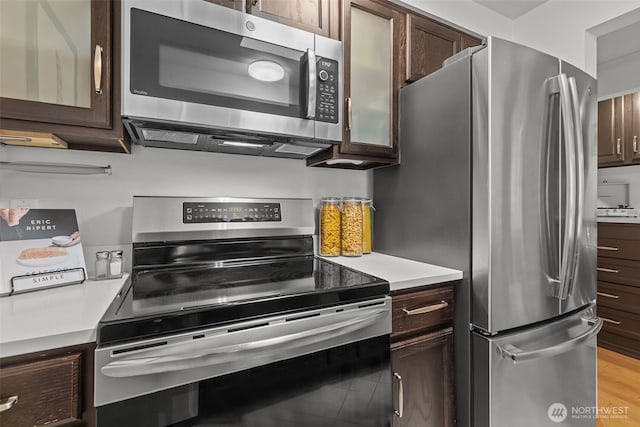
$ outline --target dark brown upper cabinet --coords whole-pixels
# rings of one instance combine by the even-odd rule
[[[307,159],[307,165],[354,169],[365,169],[396,164],[399,160],[398,121],[399,92],[402,86],[440,68],[443,60],[465,48],[481,44],[480,39],[423,16],[418,15],[396,4],[382,0],[344,0],[343,5],[342,39],[344,43],[344,72],[343,139],[342,143]]]
[[[120,2],[116,0],[78,0],[74,2],[40,2],[32,1],[3,3],[2,12],[14,17],[15,28],[5,26],[0,30],[2,42],[0,64],[0,129],[21,132],[43,132],[53,134],[68,143],[69,148],[90,149],[105,151],[128,152],[130,147],[124,140],[120,118]]]
[[[626,165],[640,162],[640,93],[632,93],[598,102],[598,165],[602,167]]]
[[[277,21],[283,24],[298,28],[321,35],[339,40],[339,10],[340,2],[335,0],[247,0],[247,12],[253,15]]]
[[[431,19],[408,13],[407,18],[407,82],[412,82],[441,68],[444,60],[466,48],[481,45],[481,40],[470,35],[461,32]]]
[[[343,125],[343,140],[341,144],[307,159],[307,164],[315,166],[330,166],[343,168],[362,169],[397,163],[398,151],[398,98],[399,90],[404,79],[404,62],[405,14],[390,3],[367,0],[345,0],[343,4],[344,84]]]

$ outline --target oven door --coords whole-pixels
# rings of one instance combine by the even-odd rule
[[[392,411],[389,335],[391,327],[390,297],[377,300],[343,305],[244,322],[177,335],[97,349],[95,388],[98,427],[133,425],[140,427],[188,426],[270,426],[287,427],[331,425],[373,427],[391,425]]]
[[[132,0],[124,2],[123,50],[123,116],[194,124],[209,127],[288,135],[303,138],[315,138],[316,120],[338,128],[337,106],[341,42],[326,39],[316,44],[316,35],[202,1],[187,0],[165,1]],[[326,101],[329,94],[333,101],[330,109]],[[325,117],[331,109],[335,113]]]

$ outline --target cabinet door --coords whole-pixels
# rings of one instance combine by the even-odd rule
[[[463,33],[462,32],[461,37],[460,50],[463,50],[467,48],[481,45],[482,41],[482,40]]]
[[[460,33],[448,27],[424,17],[409,14],[407,17],[407,26],[408,30],[407,43],[407,81],[414,81],[440,68],[443,61],[456,53],[460,50]]]
[[[623,146],[623,96],[598,102],[598,165],[607,165],[620,164],[624,162],[625,158]]]
[[[400,65],[401,51],[400,42],[401,36],[404,32],[404,13],[370,0],[349,0],[345,2],[344,35],[344,53],[345,59],[344,74],[345,110],[343,140],[339,151],[344,153],[391,157],[397,157],[398,94],[401,80]]]
[[[629,157],[632,161],[636,162],[640,161],[640,93],[635,93],[624,96],[624,104],[625,108],[624,125],[625,128],[624,133],[625,143]]]
[[[34,0],[2,2],[0,18],[0,114],[3,118],[101,128],[111,128],[111,57],[111,1],[73,0],[61,2],[47,2]]]
[[[391,360],[395,383],[394,387],[394,405],[395,411],[393,427],[452,427],[454,417],[452,367],[453,363],[452,352],[452,329],[448,328],[428,335],[424,335],[396,343],[392,345]]]
[[[327,0],[247,0],[247,11],[254,15],[280,22],[284,24],[298,28],[328,37],[338,38],[338,22],[336,13],[340,2]]]

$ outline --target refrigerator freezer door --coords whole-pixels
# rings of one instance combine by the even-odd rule
[[[576,172],[582,175],[577,181],[580,188],[582,201],[578,205],[574,216],[578,222],[575,250],[576,260],[575,279],[569,283],[561,301],[560,313],[565,313],[594,302],[596,298],[597,235],[596,237],[597,223],[596,211],[597,205],[597,110],[596,97],[597,93],[596,80],[582,71],[567,63],[560,62],[560,71],[568,77],[570,85],[574,83],[576,99],[574,104],[577,108],[576,114],[577,130],[581,132],[580,138],[575,138],[577,142],[581,142],[582,165]],[[570,172],[564,171],[565,175]]]
[[[559,59],[501,39],[489,38],[488,48],[474,54],[472,60],[473,73],[472,134],[472,271],[473,283],[472,322],[475,327],[491,332],[503,331],[552,318],[558,315],[560,302],[558,298],[560,267],[560,218],[562,214],[560,176],[561,156],[558,95],[554,95],[553,81],[559,73]]]
[[[596,336],[602,325],[602,320],[596,317],[594,306],[550,324],[492,338],[473,334],[474,427],[540,427],[561,425],[578,427],[595,426],[596,388]]]

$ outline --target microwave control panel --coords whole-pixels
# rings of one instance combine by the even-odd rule
[[[185,202],[183,205],[183,223],[209,223],[232,222],[264,222],[281,221],[281,208],[280,203],[238,203],[208,202],[201,203],[191,202]]]
[[[338,123],[338,78],[338,61],[321,58],[317,62],[317,97],[316,112],[315,116],[317,121],[333,123]]]

